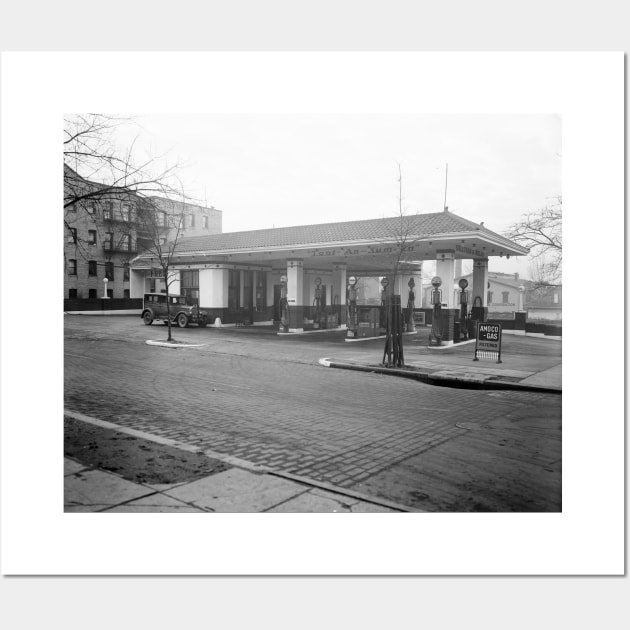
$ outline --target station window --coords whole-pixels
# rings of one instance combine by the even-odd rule
[[[194,302],[198,304],[199,298],[199,270],[188,270],[186,271],[181,271],[180,276],[180,288],[181,294],[187,296],[191,302]]]
[[[488,304],[491,304],[493,300],[493,292],[488,290],[487,299]]]
[[[240,270],[229,270],[228,285],[228,310],[237,310],[240,306]]]

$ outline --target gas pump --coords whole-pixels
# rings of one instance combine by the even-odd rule
[[[357,309],[356,305],[357,297],[357,288],[356,290],[357,278],[351,275],[348,279],[348,287],[347,291],[348,293],[347,316],[347,337],[357,337],[358,322]]]
[[[439,276],[436,276],[432,278],[431,283],[433,287],[433,291],[431,293],[431,302],[433,306],[433,317],[432,328],[429,341],[431,343],[434,338],[437,346],[441,345],[442,335],[441,309],[442,297],[442,293],[439,288],[443,282]]]
[[[314,324],[315,328],[319,328],[320,324],[321,314],[321,278],[317,277],[315,281],[316,286],[315,293],[315,297],[313,302],[314,312]]]
[[[288,308],[287,289],[287,276],[283,275],[280,280],[281,282],[280,310],[280,328],[281,332],[288,332],[289,318]]]
[[[467,313],[468,292],[466,289],[468,285],[468,281],[464,278],[459,280],[458,284],[461,290],[459,295],[460,311],[460,335],[463,335],[463,340],[468,340]]]
[[[408,315],[407,332],[415,332],[414,310],[415,308],[415,294],[414,290],[415,282],[413,278],[410,278],[408,285],[409,289],[408,302],[407,307]]]

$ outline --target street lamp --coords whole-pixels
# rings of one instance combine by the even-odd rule
[[[108,279],[106,276],[103,280],[104,284],[104,290],[103,299],[108,299],[107,290],[108,283]]]

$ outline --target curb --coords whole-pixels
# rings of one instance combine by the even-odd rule
[[[477,380],[439,375],[435,375],[430,372],[411,371],[398,368],[390,368],[383,366],[372,366],[351,364],[336,362],[326,357],[317,361],[321,366],[328,367],[401,377],[419,381],[430,385],[466,389],[516,390],[533,392],[562,394],[562,390],[558,388],[530,385],[499,380]]]
[[[149,345],[162,347],[173,348],[184,348],[201,347],[207,344],[195,344],[173,343],[149,340],[146,340],[145,344]]]
[[[379,498],[324,482],[257,464],[229,455],[207,449],[203,449],[168,438],[163,437],[82,414],[64,408],[63,415],[89,424],[105,428],[112,429],[116,431],[163,445],[180,449],[190,453],[199,454],[217,460],[234,467],[243,469],[249,472],[259,474],[266,474],[298,482],[304,485],[325,490],[334,494],[350,497],[365,502],[389,508],[406,513],[414,513],[423,511],[385,499]],[[111,471],[103,471],[109,474],[119,475]],[[151,484],[137,484],[142,485],[152,488]]]

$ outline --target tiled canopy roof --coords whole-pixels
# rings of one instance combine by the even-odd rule
[[[393,240],[402,232],[401,225],[406,233],[414,238],[419,238],[450,234],[469,233],[475,231],[480,235],[514,246],[510,241],[478,224],[448,212],[404,216],[402,225],[400,217],[298,226],[238,232],[182,238],[177,245],[177,253],[208,252],[216,252],[226,250],[247,250],[312,245],[324,245],[329,243],[367,241],[380,241]]]

